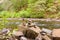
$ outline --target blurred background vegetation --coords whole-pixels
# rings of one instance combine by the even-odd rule
[[[59,19],[60,17],[60,0],[0,0],[0,18],[2,18],[4,19],[0,21],[0,27],[1,29],[8,26],[5,25],[7,25],[9,21],[4,18],[54,18]],[[13,22],[13,24],[11,22],[11,26],[15,26],[14,25],[16,26]],[[10,25],[9,23],[8,27]],[[51,27],[49,27],[49,28],[53,28]],[[48,25],[47,27],[48,29]],[[12,19],[12,21],[13,21],[13,20]],[[49,23],[49,22],[48,21],[48,23]]]
[[[9,18],[22,18],[20,17],[25,18],[60,18],[60,0],[0,0],[0,18],[4,18],[2,17]]]

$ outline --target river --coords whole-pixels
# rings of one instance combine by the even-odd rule
[[[35,24],[41,28],[44,28],[42,27],[51,29],[56,28],[60,28],[60,20],[56,20],[46,19],[28,19],[29,20],[34,20],[32,21],[36,23]],[[22,24],[21,19],[13,19],[15,18],[11,19],[11,18],[6,20],[9,22],[5,22],[4,25],[6,27],[18,27],[18,26],[21,22]],[[26,19],[26,20],[27,20],[27,19]]]

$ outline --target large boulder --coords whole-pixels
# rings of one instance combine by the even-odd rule
[[[53,37],[60,37],[60,29],[53,29],[52,34]]]
[[[24,31],[24,33],[25,37],[29,38],[34,39],[37,37],[40,32],[41,31],[39,27],[37,27],[33,28],[35,27],[30,27]]]
[[[28,29],[33,31],[39,34],[41,31],[41,29],[39,27],[35,26],[36,27],[32,27],[28,28]]]
[[[60,29],[53,29],[52,34],[53,40],[60,40]]]

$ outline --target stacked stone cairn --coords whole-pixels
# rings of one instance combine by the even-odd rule
[[[18,28],[20,32],[22,32],[22,34],[19,33],[17,31],[16,36],[17,34],[21,34],[17,37],[20,38],[18,40],[20,39],[20,40],[51,40],[51,38],[49,36],[47,36],[46,32],[43,32],[38,26],[35,25],[32,21],[32,20],[29,20],[27,23],[26,22],[25,23],[23,18],[23,22],[19,26]],[[22,35],[23,34],[23,35]]]

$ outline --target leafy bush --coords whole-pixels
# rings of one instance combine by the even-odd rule
[[[30,18],[30,13],[27,11],[22,10],[22,11],[19,12],[20,16],[23,18]]]
[[[44,18],[44,13],[42,12],[38,12],[40,13],[31,13],[31,18]]]
[[[54,15],[58,14],[57,17],[59,17],[60,7],[60,0],[17,0],[19,1],[15,0],[5,0],[7,1],[3,1],[0,5],[0,12],[1,10],[0,14],[0,18],[5,18],[3,17],[8,18],[22,18],[20,17],[25,18],[23,17],[27,18],[55,18],[56,16]],[[2,12],[2,10],[3,10],[3,11]],[[47,14],[47,15],[46,16],[46,14]],[[48,16],[49,17],[47,17],[47,16]]]

